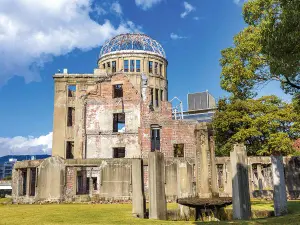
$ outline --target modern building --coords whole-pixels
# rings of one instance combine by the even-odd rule
[[[194,120],[198,121],[199,122],[211,122],[214,115],[217,110],[217,107],[215,99],[208,91],[196,93],[189,94],[187,95],[188,109],[187,111],[183,111],[182,103],[179,99],[181,105],[177,105],[177,106],[173,108],[173,119]]]
[[[16,164],[17,159],[11,158],[10,157],[9,161],[5,162],[4,164],[0,165],[0,180],[1,180],[5,178],[11,177],[12,176],[12,172],[15,162]]]

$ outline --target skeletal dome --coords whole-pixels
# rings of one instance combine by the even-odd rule
[[[122,34],[117,36],[116,36],[109,40],[105,42],[101,49],[99,57],[100,58],[106,55],[120,52],[123,53],[148,53],[160,56],[166,59],[166,55],[164,50],[160,43],[148,36],[144,34]]]

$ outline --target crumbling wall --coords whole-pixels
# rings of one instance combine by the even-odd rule
[[[273,190],[271,168],[271,161],[270,157],[248,157],[249,183],[249,190],[252,198],[272,198],[273,194]],[[284,157],[285,171],[286,186],[287,194],[290,199],[299,199],[300,191],[300,157]],[[217,177],[220,194],[222,196],[231,196],[232,194],[231,180],[230,161],[228,157],[216,157],[216,165],[218,173]]]
[[[139,157],[140,155],[140,148],[138,142],[138,128],[140,124],[140,92],[138,84],[133,85],[125,75],[119,74],[112,77],[110,81],[101,82],[93,87],[96,89],[90,91],[85,102],[86,106],[85,113],[86,119],[86,158],[113,158],[113,148],[120,147],[125,147],[126,153],[126,158]],[[113,113],[125,113],[125,130],[117,133],[113,131]],[[123,88],[123,98],[112,98],[113,94],[113,85],[117,84],[122,84]]]

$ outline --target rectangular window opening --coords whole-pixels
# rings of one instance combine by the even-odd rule
[[[94,191],[98,190],[97,177],[92,177],[92,181],[93,189]]]
[[[27,186],[27,169],[23,169],[22,171],[21,169],[22,183],[22,190],[21,194],[22,196],[26,196]]]
[[[153,73],[153,62],[151,61],[149,61],[149,73]]]
[[[155,74],[158,75],[158,64],[159,63],[155,62]]]
[[[159,107],[159,103],[158,99],[159,95],[159,89],[155,89],[155,106],[158,107]]]
[[[128,60],[124,60],[124,72],[128,72],[129,71],[129,67]]]
[[[72,141],[68,141],[66,144],[66,159],[74,159],[74,142]]]
[[[136,60],[136,72],[140,72],[140,60]]]
[[[30,171],[30,179],[31,177],[30,184],[30,191],[29,195],[31,196],[35,196],[36,179],[36,168],[31,168]]]
[[[135,70],[135,60],[130,60],[130,72],[134,72]]]
[[[104,70],[106,67],[104,62],[102,65]]]
[[[150,105],[153,106],[154,100],[154,91],[152,87],[151,90],[151,94]]]
[[[116,71],[116,61],[112,61],[112,72],[115,73]]]
[[[76,95],[76,85],[68,85],[68,97],[75,97]]]
[[[174,157],[184,157],[184,144],[174,144]]]
[[[123,97],[123,85],[121,84],[116,84],[118,85],[113,85],[113,98],[119,98]]]
[[[125,113],[114,113],[113,116],[113,132],[125,132]]]
[[[110,68],[110,62],[107,62],[107,68]]]
[[[163,94],[163,90],[161,90],[160,93],[161,97],[161,101],[164,101]]]
[[[73,107],[68,107],[68,112],[67,125],[68,127],[72,127],[75,123],[75,108]]]
[[[113,148],[113,158],[125,158],[125,147],[119,147],[117,148]]]
[[[160,128],[157,126],[152,126],[151,129],[151,151],[159,151],[160,149]]]
[[[86,174],[86,171],[84,170],[80,171],[77,171],[77,177],[76,181],[77,179],[76,186],[76,195],[82,195],[89,194],[89,179]]]
[[[163,69],[162,64],[159,64],[160,70],[159,68],[160,74],[161,75],[163,75]]]

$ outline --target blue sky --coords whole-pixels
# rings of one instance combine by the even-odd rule
[[[232,45],[232,37],[245,26],[242,16],[242,1],[236,0],[121,0],[117,1],[101,0],[12,0],[0,2],[0,108],[0,156],[9,153],[18,154],[50,152],[51,148],[53,111],[53,82],[52,75],[59,69],[68,68],[69,73],[91,73],[96,66],[97,59],[101,46],[105,40],[120,33],[133,32],[144,32],[161,43],[166,51],[168,61],[169,99],[175,96],[181,99],[186,107],[187,93],[198,92],[208,90],[217,98],[226,94],[219,86],[220,69],[219,62],[221,50]],[[278,94],[286,99],[275,82],[260,91],[264,94]]]

